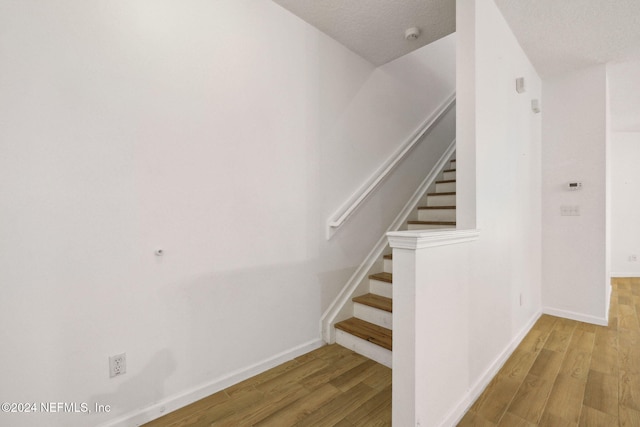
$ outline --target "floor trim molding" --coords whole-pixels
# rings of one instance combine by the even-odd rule
[[[169,397],[153,405],[137,411],[129,413],[101,424],[100,427],[125,427],[138,426],[156,419],[217,392],[246,379],[321,347],[326,344],[320,339],[315,339],[280,353],[244,368],[239,369],[216,379],[181,393]]]
[[[623,272],[617,272],[613,273],[609,273],[612,278],[635,278],[640,277],[640,273],[636,272],[625,273]]]
[[[549,307],[543,307],[543,313],[548,314],[554,316],[561,317],[582,322],[587,323],[595,324],[601,326],[608,326],[608,319],[570,311],[566,310],[562,310]]]
[[[454,408],[439,425],[441,427],[455,426],[462,418],[470,407],[474,403],[494,377],[506,362],[513,352],[531,329],[542,314],[542,311],[537,311],[513,338],[504,349],[496,358],[475,383],[471,385],[470,389]]]

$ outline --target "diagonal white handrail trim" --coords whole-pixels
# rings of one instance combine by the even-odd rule
[[[420,201],[431,185],[435,182],[438,175],[443,169],[454,153],[456,148],[456,141],[454,138],[449,146],[427,175],[385,232],[381,237],[362,263],[352,275],[343,288],[322,315],[321,320],[321,333],[326,343],[334,343],[334,335],[335,330],[332,326],[339,315],[340,311],[354,295],[354,293],[358,286],[371,270],[374,264],[382,255],[385,249],[388,245],[388,240],[387,233],[399,230],[408,218],[411,213],[418,205]]]
[[[330,218],[327,222],[327,232],[326,236],[327,240],[331,239],[334,233],[353,213],[389,175],[395,168],[422,139],[422,136],[430,130],[447,111],[455,104],[457,93],[453,92],[418,128],[406,142],[364,183]]]

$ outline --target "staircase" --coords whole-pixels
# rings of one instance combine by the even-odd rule
[[[335,324],[337,343],[384,365],[391,368],[392,362],[392,281],[393,277],[392,264],[392,255],[388,254],[383,256],[383,271],[371,274],[368,278],[368,293],[352,298],[353,306],[353,317],[342,321]],[[428,192],[423,199],[423,206],[417,207],[417,220],[407,221],[407,230],[414,230],[456,228],[456,159],[449,161],[447,166],[440,172],[440,179],[436,181],[432,192]]]

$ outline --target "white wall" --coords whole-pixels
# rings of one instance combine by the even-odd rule
[[[607,64],[607,76],[608,88],[610,99],[610,109],[609,113],[612,131],[617,132],[640,132],[640,81],[637,77],[640,73],[640,60],[636,60],[619,63],[613,63]]]
[[[0,95],[0,281],[3,293],[0,303],[0,363],[6,367],[0,387],[0,401],[95,402],[112,405],[111,414],[0,415],[0,425],[89,426],[144,411],[129,423],[159,414],[161,404],[145,413],[144,408],[162,401],[167,410],[319,343],[319,317],[413,191],[411,184],[389,183],[329,243],[323,238],[326,219],[454,88],[454,38],[450,37],[378,69],[268,0],[115,1],[106,3],[75,1],[0,0]],[[107,357],[122,352],[127,352],[128,374],[114,379],[107,378]],[[164,248],[165,257],[154,257],[155,248]]]
[[[503,351],[540,310],[541,257],[540,224],[540,147],[542,114],[534,114],[531,109],[531,99],[541,99],[541,80],[493,1],[476,3],[476,138],[475,142],[476,162],[477,226],[481,234],[472,255],[469,295],[469,373],[472,384],[481,377]],[[519,77],[525,77],[527,91],[519,95],[515,90],[515,79]]]
[[[546,80],[543,85],[543,148],[542,153],[543,175],[543,240],[543,282],[542,295],[546,312],[580,320],[606,324],[607,298],[605,207],[606,181],[605,177],[606,159],[606,66],[596,66]],[[580,206],[580,216],[560,216],[560,206]],[[569,181],[583,181],[582,191],[567,191],[566,186]]]
[[[457,143],[456,202],[456,216],[457,228],[476,228],[476,147],[475,143],[476,137],[476,52],[476,0],[457,0],[456,15],[457,38],[456,63],[458,67],[456,71],[457,113],[464,120],[458,120],[456,128]],[[458,141],[463,141],[462,145]]]
[[[611,128],[609,146],[610,152],[607,177],[610,191],[610,226],[611,262],[610,271],[613,276],[640,276],[640,262],[630,260],[631,254],[640,257],[640,227],[638,220],[640,205],[640,198],[637,190],[640,183],[640,174],[637,165],[640,160],[640,82],[637,77],[640,72],[640,61],[630,61],[625,63],[607,64],[607,80],[609,100],[608,117],[611,123]]]
[[[541,312],[541,192],[540,185],[541,163],[541,115],[531,112],[531,98],[541,99],[541,80],[516,40],[494,2],[457,0],[457,12],[475,25],[457,26],[458,52],[474,52],[476,69],[458,69],[458,83],[465,78],[467,91],[458,94],[459,103],[467,103],[463,96],[475,96],[475,108],[458,109],[458,167],[473,161],[475,174],[457,185],[475,185],[475,221],[480,232],[479,239],[473,243],[428,248],[414,256],[416,284],[416,334],[411,337],[402,337],[403,330],[394,329],[394,363],[399,350],[395,342],[416,340],[414,347],[416,383],[405,388],[397,376],[406,370],[394,371],[394,421],[402,419],[413,425],[453,425],[482,390]],[[525,77],[528,88],[525,94],[515,93],[516,77]],[[395,313],[403,311],[394,298],[394,325],[398,325]],[[394,288],[403,286],[395,280],[400,271],[394,267]],[[475,155],[475,160],[461,157],[470,153]],[[410,393],[414,393],[415,402],[411,401]],[[408,413],[402,415],[405,403]],[[433,319],[438,318],[436,331]],[[394,265],[398,250],[394,250]]]
[[[640,262],[629,260],[631,255],[636,255],[636,259],[640,260],[640,211],[640,170],[638,166],[640,159],[640,132],[613,132],[611,143],[611,225],[611,272],[613,276],[630,277],[640,277]]]

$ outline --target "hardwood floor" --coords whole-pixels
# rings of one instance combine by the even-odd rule
[[[457,426],[500,427],[563,426],[619,426],[640,427],[640,279],[614,279],[609,326],[604,327],[543,315]],[[173,426],[386,426],[391,425],[391,370],[337,345],[329,345],[288,362],[149,423],[146,427]]]
[[[510,427],[551,426],[555,427],[574,426],[640,426],[640,279],[613,279],[609,326],[603,327],[543,315],[457,426],[490,426]]]
[[[144,425],[148,427],[183,426],[278,426],[391,426],[391,369],[337,345],[328,345],[290,361]]]

